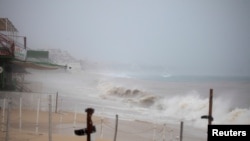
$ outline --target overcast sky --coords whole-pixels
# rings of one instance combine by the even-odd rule
[[[0,17],[5,17],[9,18],[19,31],[19,34],[27,36],[29,48],[58,48],[68,51],[77,58],[123,62],[134,64],[143,64],[164,66],[170,70],[180,70],[195,73],[199,73],[221,75],[250,75],[250,0],[160,0],[0,0]]]

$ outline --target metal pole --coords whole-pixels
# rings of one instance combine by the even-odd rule
[[[211,125],[213,120],[212,113],[213,98],[213,89],[210,89],[209,103],[208,119],[208,126],[210,125]],[[208,132],[208,128],[207,126],[207,141],[208,141],[208,135],[209,137]]]
[[[22,97],[20,97],[20,102],[19,115],[19,130],[23,129],[22,128]]]
[[[24,47],[26,50],[27,46],[27,39],[28,38],[24,37]]]
[[[52,114],[51,116],[52,109],[52,105],[51,104],[52,100],[52,96],[50,94],[49,96],[49,134],[48,132],[49,136],[49,141],[52,141],[52,124],[51,126],[52,122],[51,119],[52,121]]]
[[[55,113],[57,113],[58,109],[57,111],[58,107],[58,91],[56,94],[56,102],[55,109]]]
[[[94,109],[90,108],[88,108],[84,111],[87,112],[87,141],[91,141],[91,134],[93,129],[93,125],[91,117],[94,112]]]
[[[209,116],[208,121],[208,125],[211,125],[212,123],[212,119],[213,121],[212,116],[212,112],[213,98],[213,89],[210,89],[210,93],[209,102],[209,109],[208,118]]]
[[[181,121],[180,128],[180,141],[182,141],[183,135],[183,121]]]
[[[2,117],[2,131],[6,130],[4,129],[5,121],[5,110],[6,106],[5,108],[6,103],[6,99],[4,97],[3,105],[3,109],[2,113],[3,111],[2,115],[3,119]]]
[[[100,135],[102,139],[103,137],[103,118],[101,118],[101,132]]]
[[[9,134],[10,120],[10,111],[11,105],[11,101],[8,102],[8,107],[7,120],[6,134],[6,136],[5,141],[9,141]]]
[[[116,115],[116,121],[115,130],[114,141],[116,141],[117,134],[118,124],[118,115]]]

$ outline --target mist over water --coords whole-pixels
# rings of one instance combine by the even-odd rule
[[[222,77],[180,76],[175,76],[171,74],[153,74],[151,71],[147,76],[145,70],[144,73],[136,72],[128,73],[128,71],[99,71],[86,71],[79,70],[75,71],[71,70],[46,70],[48,71],[34,70],[30,69],[31,74],[27,77],[27,81],[36,81],[41,86],[41,90],[45,92],[50,91],[54,92],[58,91],[61,96],[78,100],[79,101],[84,101],[82,105],[95,105],[100,113],[105,116],[112,116],[118,113],[122,118],[144,120],[151,121],[164,122],[177,123],[182,120],[187,124],[195,127],[206,128],[207,120],[201,119],[201,115],[207,115],[208,111],[208,103],[209,91],[212,87],[214,91],[213,104],[213,110],[214,124],[250,124],[250,80],[246,78]]]

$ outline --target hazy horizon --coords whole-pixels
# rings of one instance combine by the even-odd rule
[[[187,1],[165,0],[123,0],[119,1],[113,0],[97,1],[79,0],[68,1],[64,0],[45,0],[39,1],[25,0],[21,1],[15,0],[0,0],[0,17],[5,18],[9,18],[19,31],[19,34],[27,37],[27,43],[28,47],[33,49],[42,48],[57,48],[68,51],[75,58],[134,65],[154,66],[164,68],[170,71],[188,74],[207,75],[250,76],[250,27],[250,1],[246,0],[222,0],[218,1],[214,0],[208,1],[193,0]]]

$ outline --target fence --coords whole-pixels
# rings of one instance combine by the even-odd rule
[[[4,141],[14,140],[21,141],[20,136],[18,139],[13,136],[15,134],[29,133],[34,135],[49,134],[48,140],[52,141],[52,134],[63,134],[75,136],[74,134],[74,130],[86,127],[86,121],[84,108],[91,107],[95,109],[101,109],[101,106],[96,108],[96,105],[88,105],[76,100],[61,96],[56,93],[32,93],[10,92],[1,92],[0,96],[1,118],[1,129],[0,140],[6,140]],[[180,136],[180,132],[181,126],[166,124],[160,125],[138,120],[119,120],[119,123],[117,135],[117,140],[121,141],[124,140],[151,141],[176,141],[182,140],[182,136]],[[115,118],[107,118],[102,115],[102,111],[96,111],[95,114],[99,116],[93,116],[93,122],[96,127],[97,131],[96,133],[92,134],[94,140],[100,138],[113,139],[116,130],[115,125]],[[192,138],[192,136],[184,134],[184,138]],[[27,140],[29,139],[24,137],[23,140]]]

